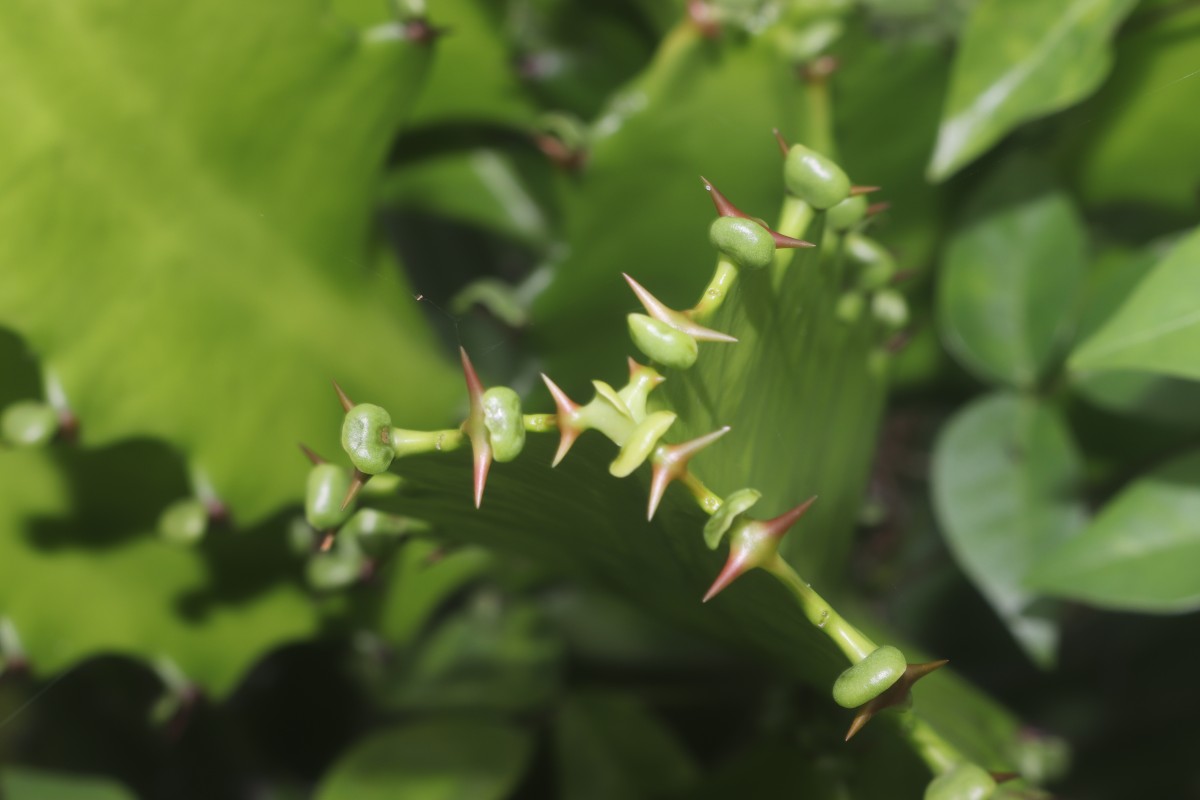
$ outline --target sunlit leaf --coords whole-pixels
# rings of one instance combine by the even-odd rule
[[[931,180],[943,180],[974,160],[1019,124],[1064,108],[1094,92],[1108,73],[1112,59],[1108,46],[1114,30],[1135,5],[1135,0],[982,0],[973,9],[961,38],[937,143],[928,171]]]

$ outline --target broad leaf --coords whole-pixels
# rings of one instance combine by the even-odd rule
[[[133,800],[134,794],[120,783],[105,777],[78,776],[60,772],[47,772],[19,767],[9,767],[0,772],[0,795],[8,800],[44,800],[51,797],[55,800]]]
[[[1111,77],[1094,97],[1069,113],[1063,120],[1063,154],[1074,169],[1075,183],[1088,204],[1148,203],[1153,207],[1142,212],[1162,218],[1159,209],[1177,212],[1183,220],[1194,219],[1197,211],[1196,185],[1200,184],[1200,159],[1196,159],[1195,142],[1200,140],[1200,115],[1179,112],[1195,106],[1200,96],[1200,75],[1195,72],[1200,61],[1200,9],[1174,5],[1166,14],[1147,9],[1145,22],[1134,18],[1116,45],[1116,61]],[[1122,206],[1120,213],[1129,216],[1135,206]]]
[[[1085,237],[1082,223],[1067,197],[1045,180],[1045,164],[1023,158],[1005,162],[974,197],[966,210],[966,220],[952,236],[946,250],[938,296],[938,313],[942,339],[961,362],[986,380],[1024,387],[1033,386],[1051,365],[1072,322],[1071,298],[1077,294],[1083,278]]]
[[[301,436],[329,456],[336,452],[336,431],[321,423],[334,401],[327,381],[339,377],[350,393],[369,393],[416,419],[437,421],[461,391],[432,349],[416,308],[390,264],[381,270],[366,246],[373,191],[389,142],[418,91],[431,51],[405,39],[375,10],[376,27],[358,28],[338,14],[368,7],[365,0],[337,4],[336,11],[312,1],[291,7],[220,0],[183,8],[165,0],[136,4],[96,0],[53,4],[16,0],[0,8],[0,116],[11,121],[0,133],[0,322],[24,336],[81,420],[83,442],[90,446],[139,435],[160,437],[178,449],[247,525],[296,497],[303,466],[293,447]],[[199,31],[221,31],[217,46]],[[422,392],[407,390],[419,376]]]
[[[1057,635],[1055,623],[1039,609],[1031,608],[1034,596],[1024,588],[1026,577],[1045,555],[1070,537],[1084,525],[1084,510],[1078,494],[1082,468],[1081,459],[1062,420],[1054,410],[1029,399],[1006,394],[994,394],[976,401],[959,412],[942,430],[935,447],[933,465],[933,501],[949,547],[963,570],[968,574],[1031,657],[1044,666],[1053,661]]]
[[[183,477],[162,449],[135,442],[94,453],[53,455],[42,452],[0,450],[0,615],[11,619],[33,668],[41,675],[53,674],[83,658],[102,653],[124,654],[148,661],[166,655],[192,680],[214,695],[223,696],[267,647],[315,633],[317,621],[314,607],[300,586],[285,579],[290,560],[281,530],[272,537],[260,528],[239,537],[214,535],[201,553],[169,544],[153,534],[155,500],[162,503],[183,485]],[[145,506],[130,505],[124,492],[137,479]],[[143,470],[150,470],[151,479],[140,477]],[[215,589],[212,574],[221,576]]]
[[[1134,0],[982,0],[973,8],[960,42],[937,142],[927,173],[932,180],[943,180],[974,160],[1019,124],[1067,107],[1092,93],[1106,76],[1112,63],[1108,45],[1116,27],[1136,4]]]
[[[1194,379],[1200,378],[1200,310],[1195,299],[1200,295],[1200,228],[1179,243],[1138,285],[1130,297],[1104,326],[1080,345],[1070,359],[1069,366],[1076,371],[1135,369]]]
[[[369,734],[336,763],[325,777],[315,795],[318,800],[478,800],[502,800],[510,794],[521,775],[532,752],[531,736],[518,728],[484,718],[457,717],[453,718],[434,718],[385,729]]]
[[[1166,613],[1191,611],[1200,608],[1200,474],[1200,454],[1191,453],[1139,478],[1103,507],[1091,524],[1079,535],[1048,554],[1028,577],[1028,585],[1036,590],[1105,607],[1123,610]]]

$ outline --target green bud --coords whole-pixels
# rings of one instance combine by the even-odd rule
[[[610,466],[610,474],[616,477],[624,477],[630,474],[651,455],[661,437],[677,419],[677,414],[667,411],[658,411],[649,415],[635,427],[622,447],[617,457]]]
[[[390,465],[395,455],[391,442],[391,416],[385,409],[373,404],[359,404],[350,409],[346,414],[342,431],[341,443],[355,467],[365,474],[372,475],[385,471]]]
[[[696,340],[689,335],[648,316],[634,313],[627,316],[631,336],[636,346],[649,358],[666,366],[678,369],[686,369],[696,362],[698,355],[698,346]]]
[[[428,523],[407,517],[365,508],[357,512],[339,531],[339,537],[348,535],[356,540],[365,552],[376,556],[383,555],[407,535],[430,530]]]
[[[847,197],[827,210],[827,223],[834,231],[846,231],[857,225],[865,218],[868,206],[867,196],[863,194]]]
[[[800,145],[795,145],[790,148],[785,161],[784,176],[788,191],[818,210],[828,209],[847,199],[851,186],[848,177],[836,163],[814,151]]]
[[[514,390],[503,385],[488,389],[483,395],[482,402],[484,421],[492,448],[494,461],[509,462],[516,458],[522,450],[525,442],[525,431],[520,398]]]
[[[872,299],[871,308],[873,316],[886,327],[894,330],[902,328],[908,323],[909,315],[907,303],[902,294],[894,290],[887,289],[876,292]]]
[[[843,294],[838,300],[836,308],[836,316],[842,321],[849,324],[856,322],[861,317],[865,304],[864,296],[860,293],[855,291],[851,291]]]
[[[310,470],[307,481],[305,499],[305,518],[312,527],[322,531],[336,528],[342,525],[353,511],[352,505],[345,510],[341,510],[341,505],[350,487],[351,477],[345,469],[334,464],[324,463],[315,466]]]
[[[774,238],[764,227],[751,220],[738,217],[724,216],[716,219],[710,227],[709,235],[711,243],[722,253],[739,266],[751,270],[761,269],[772,263],[776,248]]]
[[[889,284],[896,271],[895,260],[889,251],[877,242],[858,233],[849,233],[845,239],[846,252],[851,260],[861,265],[857,282],[860,288],[871,290],[882,288]]]
[[[158,533],[164,540],[176,545],[187,546],[193,545],[201,539],[207,530],[209,519],[208,510],[203,502],[194,498],[187,498],[175,502],[168,506],[160,516],[157,525]]]
[[[737,517],[744,513],[761,499],[761,492],[751,488],[744,488],[736,491],[727,496],[720,506],[710,519],[706,522],[703,533],[705,542],[709,548],[715,550]]]
[[[986,800],[992,796],[996,788],[996,782],[987,771],[972,763],[959,763],[949,770],[939,775],[929,783],[924,794],[924,800]]]
[[[59,419],[57,412],[47,404],[35,401],[19,401],[6,408],[0,416],[0,430],[3,440],[16,447],[36,447],[47,443],[58,433]]]
[[[318,590],[327,591],[339,589],[354,584],[362,576],[365,559],[361,552],[356,548],[336,549],[329,553],[314,554],[306,563],[306,577],[309,585]]]
[[[860,662],[843,671],[836,681],[833,688],[833,699],[841,706],[847,708],[856,708],[879,696],[899,680],[906,670],[907,664],[904,654],[897,648],[890,646],[884,646],[877,649]]]

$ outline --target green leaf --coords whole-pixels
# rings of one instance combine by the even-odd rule
[[[1200,471],[1200,453],[1190,453],[1139,478],[1109,502],[1082,533],[1046,555],[1026,580],[1030,588],[1112,609],[1173,614],[1200,609]]]
[[[1115,29],[1136,4],[1136,0],[983,0],[974,7],[960,42],[936,147],[927,172],[931,180],[944,180],[988,149],[1019,124],[1067,107],[1092,93],[1106,77],[1112,62],[1108,44]]]
[[[1062,121],[1062,153],[1073,168],[1074,179],[1084,201],[1091,205],[1147,203],[1153,207],[1141,213],[1161,217],[1164,210],[1177,213],[1183,220],[1194,219],[1197,211],[1196,185],[1200,184],[1200,163],[1195,156],[1195,142],[1200,140],[1200,115],[1179,112],[1197,103],[1197,66],[1200,62],[1200,9],[1174,4],[1159,15],[1147,10],[1148,21],[1142,24],[1134,19],[1118,41],[1113,75],[1093,98],[1070,112]],[[1137,215],[1137,206],[1123,206],[1122,215]]]
[[[204,557],[161,540],[154,532],[154,504],[178,490],[184,480],[165,452],[138,442],[96,452],[56,454],[42,451],[0,451],[0,613],[12,621],[33,668],[41,675],[55,673],[86,657],[112,652],[150,660],[165,655],[178,665],[188,678],[219,698],[229,692],[246,669],[270,646],[312,635],[317,627],[316,609],[299,585],[281,580],[289,568],[285,542],[279,527],[254,529],[239,537],[211,536],[202,549]],[[146,505],[129,504],[126,493],[135,479]],[[47,587],[70,587],[70,591],[54,591]]]
[[[1024,588],[1026,577],[1047,553],[1078,531],[1085,521],[1083,504],[1077,496],[1082,467],[1081,459],[1058,412],[1031,399],[999,393],[977,400],[955,415],[939,435],[934,451],[932,471],[934,505],[952,554],[1024,648],[1040,664],[1049,665],[1053,660],[1057,635],[1055,623],[1031,605],[1035,597]]]
[[[1193,379],[1200,378],[1200,313],[1195,298],[1200,295],[1200,228],[1181,241],[1137,286],[1133,293],[1107,323],[1080,345],[1070,358],[1069,365],[1075,371],[1130,369],[1149,371]]]
[[[476,800],[501,800],[510,795],[532,754],[532,739],[526,732],[506,724],[481,718],[458,717],[454,718],[434,718],[380,730],[365,737],[334,765],[322,781],[316,793],[317,800]]]
[[[696,779],[697,771],[692,759],[667,728],[632,697],[613,693],[589,693],[570,696],[562,704],[554,719],[554,739],[559,775],[558,797],[568,800],[606,800],[610,798],[654,798],[681,791]]]
[[[391,264],[381,267],[366,246],[377,176],[395,132],[418,90],[431,52],[386,26],[359,30],[337,15],[360,0],[329,9],[316,2],[287,7],[220,0],[183,9],[165,0],[135,4],[90,0],[58,5],[16,0],[0,8],[0,70],[10,77],[0,85],[0,116],[18,123],[0,129],[0,261],[11,266],[0,272],[0,322],[23,335],[82,422],[83,444],[93,446],[135,436],[156,436],[174,445],[213,486],[241,524],[253,524],[297,495],[304,464],[293,451],[299,435],[328,457],[337,453],[336,433],[323,423],[335,402],[327,381],[337,377],[351,394],[368,393],[431,424],[462,394],[456,377],[435,353],[418,311]],[[422,392],[408,392],[394,365],[421,381]]]
[[[943,341],[962,363],[984,379],[1022,387],[1033,386],[1053,362],[1074,317],[1070,299],[1077,294],[1083,277],[1085,238],[1082,224],[1068,198],[1045,181],[1045,165],[1025,157],[1005,162],[969,202],[966,220],[948,242],[938,296],[938,317]]]
[[[8,800],[44,800],[49,797],[58,800],[132,800],[136,796],[121,784],[108,778],[73,775],[60,772],[47,772],[20,767],[10,767],[0,773],[0,795]]]

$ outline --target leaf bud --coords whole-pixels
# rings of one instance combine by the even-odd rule
[[[694,364],[698,356],[698,346],[696,340],[691,336],[648,316],[634,313],[627,316],[630,333],[635,345],[649,358],[666,366],[678,369],[686,369]]]
[[[525,430],[520,397],[510,387],[498,386],[489,389],[482,394],[483,417],[492,449],[493,458],[499,462],[509,462],[516,458],[522,450],[525,443]]]
[[[341,509],[342,502],[349,490],[351,482],[351,476],[345,469],[334,464],[322,463],[311,468],[307,480],[305,498],[305,518],[312,527],[320,531],[332,529],[341,526],[352,513],[352,508]]]
[[[36,447],[46,444],[59,432],[59,415],[50,405],[40,402],[27,400],[17,402],[7,407],[0,416],[0,437],[6,442],[16,447]]]
[[[794,145],[789,149],[784,168],[785,183],[789,192],[818,210],[826,210],[838,204],[849,196],[851,186],[848,176],[836,163],[822,155],[801,145]]]
[[[773,262],[776,247],[773,237],[767,229],[752,220],[733,216],[723,216],[717,218],[710,227],[709,236],[711,243],[723,254],[740,267],[753,270],[761,269]]]
[[[924,794],[924,800],[986,800],[992,796],[996,788],[996,782],[987,771],[973,763],[960,763],[933,779],[928,785]]]
[[[368,475],[373,475],[387,470],[395,456],[391,443],[391,416],[383,407],[371,404],[358,404],[350,409],[346,414],[342,429],[341,444],[356,468]]]
[[[847,708],[857,708],[881,695],[903,676],[907,667],[905,656],[900,650],[892,646],[884,646],[878,648],[861,661],[849,667],[839,675],[833,687],[833,699],[841,706]]]

